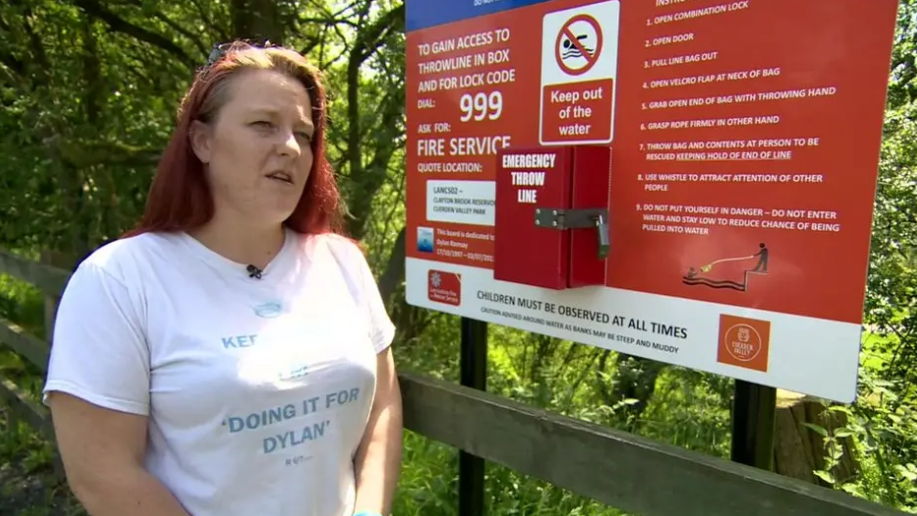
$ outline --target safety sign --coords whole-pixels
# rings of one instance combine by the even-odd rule
[[[410,304],[838,401],[851,401],[856,393],[864,294],[889,65],[897,16],[897,0],[739,0],[692,2],[629,0],[407,0],[407,221],[406,295]],[[837,64],[837,41],[857,42],[845,47],[843,67]]]
[[[578,14],[565,22],[558,33],[555,44],[555,59],[562,72],[572,76],[580,75],[587,72],[594,67],[602,51],[603,36],[601,27],[596,19],[589,14]]]
[[[621,4],[616,0],[611,0],[545,14],[543,21],[542,56],[541,69],[540,144],[608,144],[613,138],[613,110],[615,98],[615,76],[617,72],[618,36]]]

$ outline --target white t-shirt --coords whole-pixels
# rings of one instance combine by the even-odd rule
[[[357,245],[336,235],[306,236],[288,231],[283,249],[258,279],[250,277],[245,266],[220,256],[186,234],[146,234],[113,242],[96,251],[76,269],[64,293],[58,310],[45,392],[64,391],[110,409],[149,416],[149,436],[145,467],[165,485],[193,516],[351,516],[356,487],[352,459],[361,440],[375,394],[376,354],[389,347],[395,333],[369,268]]]

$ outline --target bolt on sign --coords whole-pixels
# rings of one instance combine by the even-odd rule
[[[700,3],[665,0],[407,0],[407,299],[410,304],[838,401],[855,399],[869,243],[889,67],[898,0],[730,0]]]

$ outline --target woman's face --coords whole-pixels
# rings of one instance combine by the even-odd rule
[[[311,143],[314,132],[310,99],[304,86],[297,80],[275,71],[253,70],[231,77],[227,98],[212,124],[196,124],[192,131],[192,145],[198,157],[205,163],[217,213],[231,210],[248,222],[267,225],[281,223],[293,212],[302,194],[313,163]]]

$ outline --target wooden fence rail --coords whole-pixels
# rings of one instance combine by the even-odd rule
[[[489,393],[406,372],[399,374],[403,394],[405,428],[427,437],[628,512],[646,516],[893,516],[905,513],[835,491],[776,474],[551,413]],[[0,248],[0,271],[36,286],[49,298],[57,299],[66,284],[69,272],[18,257]],[[11,381],[0,377],[0,395],[16,415],[53,440],[53,432],[46,409]],[[45,372],[50,347],[46,340],[30,335],[11,321],[0,318],[0,342]]]

